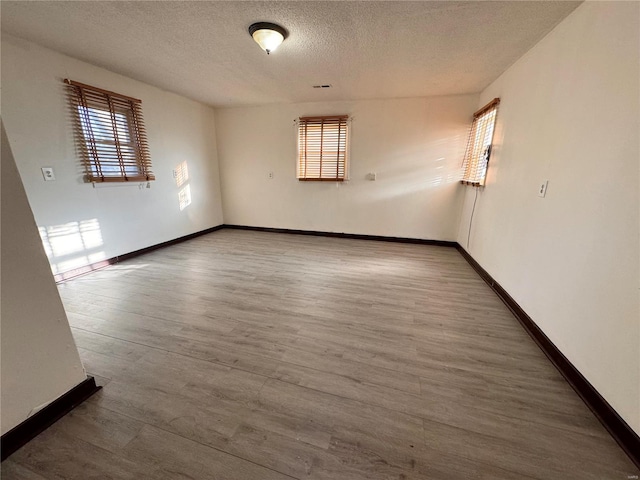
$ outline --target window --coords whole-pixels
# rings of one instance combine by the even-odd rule
[[[85,167],[86,182],[115,182],[156,180],[151,170],[151,163],[143,120],[140,100],[121,95],[66,79],[78,149]]]
[[[490,154],[498,106],[500,102],[500,98],[496,98],[475,113],[469,136],[468,143],[463,163],[463,176],[461,183],[474,186],[484,186]]]
[[[348,116],[344,115],[334,116],[300,117],[298,124],[298,155],[297,178],[302,181],[344,181],[347,175]]]

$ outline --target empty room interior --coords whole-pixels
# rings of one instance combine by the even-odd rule
[[[632,1],[1,1],[2,168],[1,173],[1,381],[2,479],[193,479],[258,480],[638,479],[640,468],[640,2]]]

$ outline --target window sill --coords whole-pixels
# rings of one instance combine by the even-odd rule
[[[89,183],[135,183],[140,182],[155,181],[155,175],[135,175],[137,176],[121,177],[99,177],[87,176],[86,180],[88,184]]]
[[[320,182],[343,182],[346,180],[343,178],[298,178],[299,181]]]

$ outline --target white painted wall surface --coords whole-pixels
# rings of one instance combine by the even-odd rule
[[[479,192],[467,251],[505,288],[579,370],[635,430],[640,433],[640,396],[639,221],[639,150],[640,4],[636,2],[585,2],[482,93],[479,107],[495,97],[501,97],[494,151],[488,173],[487,187]],[[458,240],[465,248],[474,194],[472,188],[467,189]],[[546,198],[537,197],[538,182],[549,179]]]
[[[75,345],[64,309],[50,270],[30,207],[7,140],[3,125],[2,129],[1,148],[1,311],[1,433],[5,433],[72,388],[85,380],[86,376]]]
[[[213,108],[71,58],[14,37],[2,35],[2,112],[9,140],[38,226],[48,234],[48,252],[54,273],[62,272],[206,229],[223,223],[221,204]],[[83,181],[83,172],[72,135],[63,82],[64,77],[141,99],[154,171],[157,180],[152,182],[150,188],[139,188],[140,184],[97,184],[96,188]],[[178,188],[172,171],[183,162],[188,162],[189,182]],[[187,184],[191,190],[191,204],[180,210],[179,193]],[[44,183],[40,167],[53,167],[56,180]]]
[[[255,226],[444,240],[455,240],[458,227],[462,188],[457,182],[471,117],[477,103],[477,95],[441,97],[297,104],[221,109],[215,110],[225,223]],[[293,121],[301,115],[348,114],[352,119],[350,135],[350,180],[344,183],[328,182],[301,182],[296,179],[296,131]],[[366,174],[377,173],[377,181],[368,181]],[[273,180],[267,177],[273,171]]]

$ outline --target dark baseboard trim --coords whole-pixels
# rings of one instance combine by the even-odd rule
[[[225,227],[223,225],[219,225],[207,229],[190,234],[144,248],[115,257],[117,262],[122,261],[148,253],[158,249],[181,243],[188,240],[217,231]]]
[[[72,270],[59,274],[53,275],[57,284],[65,281],[94,271],[119,262],[169,246],[189,240],[205,234],[211,233],[224,228],[224,224],[213,227],[164,242],[131,252]]]
[[[0,442],[1,460],[3,461],[28,442],[46,429],[102,388],[103,387],[97,386],[93,377],[88,376],[84,381],[53,401],[48,405],[3,435]]]
[[[117,262],[114,258],[109,259],[94,263],[58,274],[54,274],[54,279],[56,283],[60,283],[86,274],[104,268]]]
[[[372,235],[358,234],[304,230],[250,226],[226,224],[222,227],[231,229],[257,231],[264,232],[316,236],[364,240],[383,241],[388,242],[414,244],[437,246],[453,247],[457,247],[457,242],[438,240],[431,240],[403,237],[393,237]]]
[[[640,468],[640,438],[590,383],[553,343],[531,318],[493,277],[458,243],[456,248],[473,268],[494,291],[511,311],[523,327],[563,376],[638,468]]]

